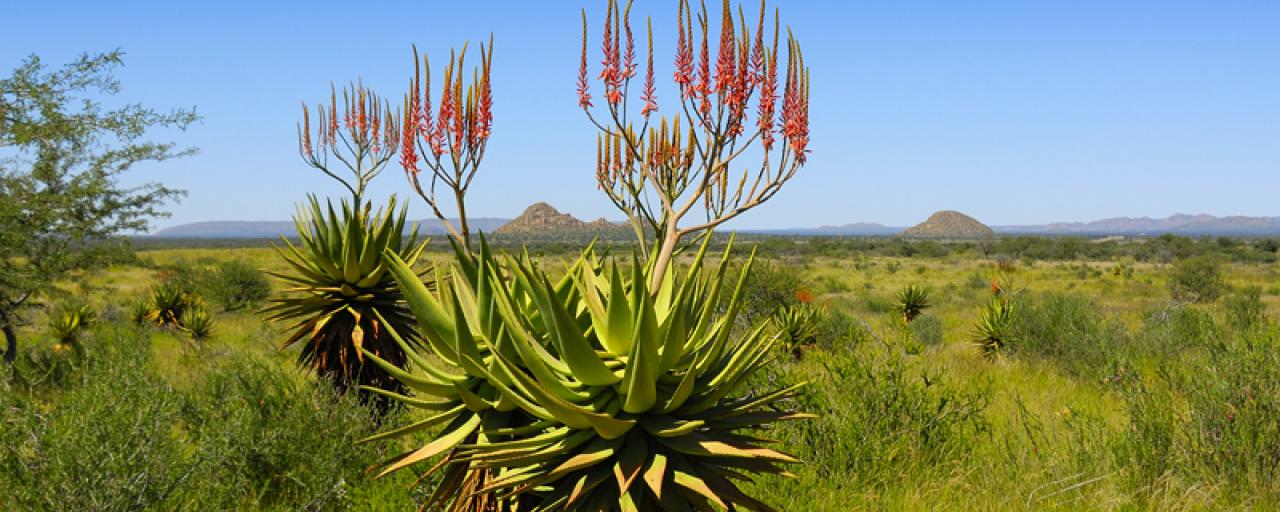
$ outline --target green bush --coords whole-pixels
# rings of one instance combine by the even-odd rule
[[[745,324],[753,325],[773,314],[776,310],[798,303],[797,294],[807,290],[808,283],[797,270],[789,267],[782,263],[764,260],[758,260],[752,265],[751,272],[744,286],[742,296],[744,301],[742,313]],[[727,289],[722,292],[728,295],[732,291]]]
[[[818,415],[816,420],[781,424],[772,432],[786,445],[800,448],[797,454],[806,464],[798,481],[765,480],[758,486],[763,492],[786,496],[775,501],[789,511],[812,509],[796,495],[817,489],[828,489],[833,481],[871,493],[894,483],[904,475],[920,478],[938,477],[951,466],[965,459],[975,446],[974,440],[989,428],[981,414],[989,403],[990,391],[984,386],[961,391],[935,376],[926,374],[906,359],[892,353],[869,357],[860,352],[856,355],[832,355],[822,361],[822,371],[816,374],[800,373],[770,378],[814,381],[797,400],[799,407]]]
[[[190,481],[195,467],[190,456],[191,440],[175,429],[181,424],[183,396],[138,364],[126,364],[129,360],[124,351],[146,352],[145,336],[130,336],[131,332],[123,330],[101,341],[113,345],[114,354],[101,354],[108,360],[88,366],[78,376],[78,386],[59,397],[51,411],[41,411],[40,401],[5,395],[2,442],[7,452],[2,458],[5,492],[14,510],[142,510],[170,501]]]
[[[204,276],[203,286],[211,300],[227,311],[253,308],[265,302],[269,297],[272,290],[270,282],[263,273],[254,267],[240,260],[235,260],[222,263]]]
[[[1174,299],[1178,301],[1202,303],[1215,301],[1224,293],[1226,286],[1222,273],[1221,263],[1213,256],[1198,256],[1181,260],[1174,264],[1169,277],[1169,288]]]
[[[1157,360],[1173,358],[1190,348],[1204,347],[1219,342],[1223,335],[1222,328],[1214,319],[1209,311],[1194,307],[1177,306],[1165,309],[1158,309],[1149,314],[1144,322],[1140,335],[1135,338],[1132,351],[1145,354]]]
[[[934,346],[941,345],[943,340],[943,330],[941,321],[935,316],[931,315],[924,315],[918,317],[908,325],[909,330],[913,339],[922,344],[928,346]]]
[[[1019,342],[1016,348],[1019,355],[1049,360],[1078,375],[1094,376],[1117,358],[1120,351],[1126,349],[1128,335],[1123,325],[1112,318],[1108,318],[1094,300],[1086,296],[1074,294],[1049,294],[1037,297],[1023,299],[1019,313],[1015,316],[1013,329]]]
[[[150,336],[143,330],[109,325],[101,330],[83,365],[54,388],[49,380],[27,385],[15,377],[0,381],[0,466],[0,510],[398,510],[415,508],[415,496],[402,491],[412,479],[396,476],[374,481],[362,469],[388,456],[380,446],[355,444],[378,429],[369,410],[353,399],[334,397],[328,386],[298,380],[289,370],[253,357],[200,351],[186,368],[192,381],[177,389],[150,364]]]
[[[1244,288],[1226,298],[1225,303],[1228,321],[1233,328],[1239,331],[1247,330],[1263,323],[1266,319],[1266,308],[1261,298],[1262,292],[1260,287],[1253,285]]]
[[[1225,486],[1254,500],[1273,501],[1280,496],[1280,388],[1280,331],[1273,327],[1265,330],[1251,330],[1206,346],[1207,355],[1189,364],[1164,364],[1159,370],[1125,382],[1120,388],[1129,409],[1130,422],[1116,450],[1118,458],[1125,463],[1133,484],[1144,489],[1177,480],[1191,486]]]

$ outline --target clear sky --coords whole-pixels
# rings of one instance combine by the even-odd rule
[[[1178,213],[1280,216],[1280,1],[1069,1],[881,2],[773,0],[804,45],[812,76],[812,162],[774,200],[734,222],[738,228],[779,228],[866,221],[909,226],[938,209],[958,209],[990,224],[1019,224]],[[324,99],[330,82],[360,78],[388,97],[399,99],[412,72],[410,44],[441,59],[451,46],[495,36],[495,133],[468,207],[474,216],[514,216],[539,199],[582,218],[621,218],[593,184],[594,133],[574,104],[581,6],[601,20],[603,1],[217,2],[1,2],[0,68],[11,69],[26,55],[37,54],[54,64],[67,61],[82,51],[125,50],[124,98],[160,108],[196,106],[205,121],[175,139],[201,148],[198,157],[141,168],[130,180],[159,180],[191,192],[159,226],[206,220],[284,220],[308,191],[339,195],[339,188],[299,161],[294,134],[300,102]],[[676,0],[636,0],[636,14],[654,16],[660,78],[669,77]],[[376,193],[409,193],[397,166],[381,178]]]

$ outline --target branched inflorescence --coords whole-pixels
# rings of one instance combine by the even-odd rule
[[[313,130],[310,110],[306,104],[302,104],[303,120],[298,127],[299,152],[306,163],[338,181],[352,194],[356,208],[361,207],[366,187],[394,157],[400,146],[399,113],[392,111],[389,104],[359,82],[343,87],[341,95],[342,105],[339,111],[338,93],[332,86],[328,109],[322,103],[315,108],[317,122]],[[344,178],[331,167],[331,158],[345,167],[351,178]]]
[[[418,52],[414,50],[415,72],[410,84],[410,92],[406,94],[401,135],[401,164],[415,190],[428,204],[454,237],[465,246],[469,246],[470,231],[465,210],[465,195],[483,159],[492,128],[492,95],[491,84],[492,38],[488,47],[481,45],[481,65],[473,70],[471,82],[464,84],[466,45],[456,54],[451,53],[449,63],[444,72],[443,90],[440,96],[438,114],[433,118],[431,87],[431,70],[428,58],[424,55],[419,66]],[[458,227],[445,217],[436,194],[436,185],[441,182],[452,191],[458,212]],[[424,166],[430,173],[429,184],[424,187],[420,178]]]
[[[786,67],[779,99],[779,20],[775,11],[771,38],[766,38],[766,14],[763,0],[754,35],[740,7],[736,19],[728,1],[724,0],[721,16],[719,43],[714,57],[710,51],[708,14],[705,5],[696,13],[686,0],[679,0],[674,82],[680,94],[675,116],[652,119],[659,106],[654,78],[652,29],[650,24],[645,77],[641,89],[639,119],[629,115],[628,90],[637,68],[630,18],[631,2],[622,9],[617,0],[608,0],[604,25],[601,70],[597,77],[606,100],[598,107],[592,103],[587,51],[587,17],[583,12],[584,37],[578,79],[578,104],[600,132],[597,144],[597,181],[616,207],[628,215],[646,253],[662,268],[688,235],[703,233],[770,199],[806,162],[809,139],[808,101],[809,91],[808,74],[798,42],[788,33],[785,51]],[[759,140],[759,162],[733,170],[734,162]],[[681,227],[680,220],[697,208],[705,212],[705,221]],[[649,243],[647,233],[657,235]]]

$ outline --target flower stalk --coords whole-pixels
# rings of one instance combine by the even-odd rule
[[[491,84],[492,36],[488,46],[480,46],[480,65],[472,71],[471,81],[465,81],[466,44],[457,52],[451,52],[449,62],[444,71],[437,117],[432,117],[431,68],[427,55],[420,56],[414,47],[415,72],[404,100],[401,141],[401,164],[411,185],[457,242],[469,250],[471,245],[465,198],[472,181],[482,162],[492,130],[493,117],[492,112],[493,102]],[[448,187],[457,210],[457,226],[444,215],[437,192],[438,183]],[[425,167],[429,175],[424,186],[422,176]]]
[[[772,198],[807,161],[809,134],[809,75],[799,43],[788,30],[785,52],[785,73],[779,65],[779,15],[775,12],[770,46],[766,46],[766,12],[763,0],[753,33],[740,7],[735,17],[728,0],[722,3],[719,43],[713,56],[709,44],[709,16],[705,5],[696,13],[686,0],[680,0],[677,15],[678,28],[673,80],[681,96],[673,116],[653,116],[659,109],[653,75],[653,39],[649,29],[646,73],[641,88],[639,118],[628,115],[628,93],[636,67],[630,24],[631,1],[624,7],[616,0],[608,0],[604,24],[601,69],[598,78],[607,100],[598,107],[592,104],[588,71],[586,11],[578,90],[578,104],[598,131],[597,185],[626,216],[653,271],[653,289],[661,282],[672,257],[724,223]],[[750,156],[759,160],[739,166],[754,146]],[[685,223],[687,217],[701,213],[702,220]],[[783,92],[780,99],[777,93],[781,71]],[[695,63],[694,46],[699,48]]]

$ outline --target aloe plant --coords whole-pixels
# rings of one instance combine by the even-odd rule
[[[801,357],[803,348],[816,344],[820,334],[819,320],[820,316],[820,311],[812,305],[805,303],[800,303],[777,310],[771,319],[775,327],[779,332],[788,350],[796,357]]]
[[[425,247],[425,241],[419,242],[416,227],[405,236],[407,207],[397,208],[394,196],[384,211],[357,210],[344,200],[337,211],[331,202],[324,206],[312,195],[306,208],[300,208],[295,220],[299,240],[296,244],[282,237],[283,245],[276,247],[277,253],[290,266],[290,271],[271,273],[290,285],[266,310],[272,320],[293,322],[288,328],[291,332],[281,348],[303,343],[298,362],[300,366],[313,369],[343,391],[357,384],[379,387],[397,388],[397,384],[388,373],[375,366],[365,364],[364,350],[396,366],[403,366],[407,361],[404,351],[390,336],[390,330],[399,331],[410,346],[418,344],[414,318],[402,299],[400,290],[382,257],[383,252],[391,253],[407,265],[413,265]]]
[[[411,395],[368,389],[430,413],[422,420],[369,438],[373,440],[392,438],[443,425],[432,441],[387,462],[381,470],[382,475],[443,455],[432,471],[444,471],[443,481],[425,505],[476,511],[500,502],[506,510],[704,510],[711,506],[769,510],[768,506],[744,494],[733,481],[749,473],[785,473],[782,466],[798,460],[772,448],[749,431],[772,422],[811,417],[779,407],[799,386],[748,396],[734,393],[767,359],[779,337],[763,324],[740,337],[731,333],[741,302],[741,288],[751,263],[746,263],[727,302],[719,291],[725,283],[729,252],[711,270],[703,267],[706,244],[686,273],[669,272],[656,289],[649,289],[651,268],[633,259],[628,272],[586,250],[561,279],[553,281],[527,257],[494,257],[482,239],[480,253],[474,257],[456,244],[458,256],[434,292],[422,283],[410,264],[388,250],[386,259],[418,321],[424,347],[413,348],[396,329],[389,329],[418,371],[406,371],[366,349],[366,356],[409,387]]]
[[[993,298],[982,309],[974,330],[973,341],[988,357],[993,357],[1011,344],[1016,342],[1016,337],[1013,327],[1015,317],[1014,302],[1000,298]]]
[[[179,328],[183,327],[183,319],[189,310],[203,306],[202,300],[197,296],[187,291],[174,282],[167,281],[154,286],[139,306],[135,308],[134,317],[135,322],[141,324],[151,324],[158,327]]]
[[[194,341],[203,341],[212,337],[214,330],[213,318],[210,314],[207,309],[202,306],[197,306],[188,310],[183,321],[182,330],[189,334]]]
[[[904,322],[909,323],[919,316],[923,311],[931,306],[928,289],[913,284],[905,287],[897,294],[895,307],[900,313]]]
[[[56,341],[59,347],[72,349],[81,354],[83,350],[81,342],[81,337],[84,331],[97,321],[97,314],[94,308],[89,304],[70,302],[59,304],[48,316],[48,328],[50,333]]]

